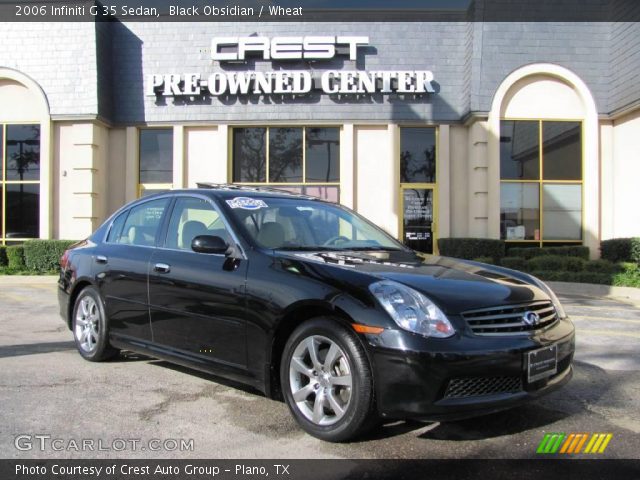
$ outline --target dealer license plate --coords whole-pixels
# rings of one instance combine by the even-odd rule
[[[553,375],[557,373],[557,345],[553,345],[536,350],[527,353],[527,368],[528,382],[530,383]]]

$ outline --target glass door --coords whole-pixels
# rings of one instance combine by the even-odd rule
[[[401,193],[402,229],[401,236],[402,242],[409,247],[418,251],[431,254],[434,253],[435,243],[436,224],[435,219],[435,190],[433,186],[401,186]]]

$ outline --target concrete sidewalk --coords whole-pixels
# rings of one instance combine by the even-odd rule
[[[0,275],[0,286],[5,285],[17,285],[40,284],[48,284],[52,285],[56,284],[58,279],[58,275]]]

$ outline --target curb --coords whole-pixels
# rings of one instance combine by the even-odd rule
[[[636,303],[640,303],[640,288],[614,286],[582,283],[556,282],[545,282],[555,293],[563,295],[576,295],[602,297],[628,300]]]
[[[58,277],[57,275],[0,275],[0,285],[24,285],[35,284],[44,285],[54,285],[57,283]]]

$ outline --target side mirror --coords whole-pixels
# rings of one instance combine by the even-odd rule
[[[229,249],[229,245],[225,241],[225,240],[218,236],[206,235],[199,235],[192,239],[191,247],[194,252],[209,254],[226,254]]]

